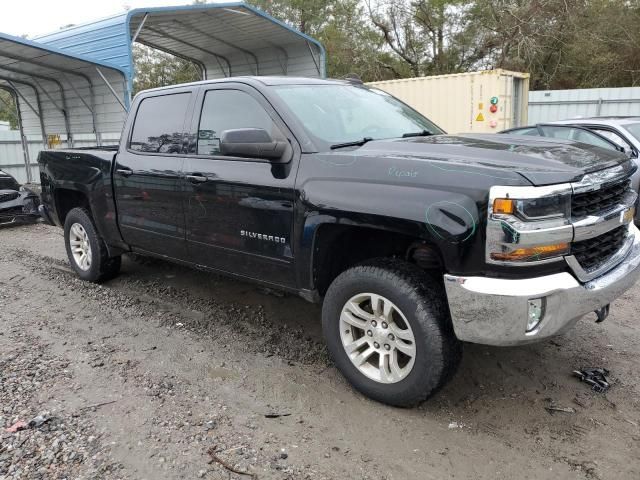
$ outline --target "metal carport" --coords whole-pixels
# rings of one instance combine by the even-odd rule
[[[320,43],[259,10],[242,2],[137,9],[112,17],[87,24],[73,27],[37,38],[38,42],[104,62],[115,64],[127,72],[131,86],[134,69],[132,53],[132,43],[137,42],[194,62],[201,67],[204,79],[244,75],[282,75],[325,77],[325,51]]]
[[[192,61],[201,67],[203,79],[245,75],[283,75],[317,77],[325,77],[325,51],[320,43],[259,10],[242,2],[137,9],[115,16],[41,36],[35,42],[0,33],[0,88],[10,91],[17,103],[23,149],[28,176],[30,176],[29,144],[35,144],[34,137],[45,147],[53,147],[59,140],[70,146],[102,145],[105,137],[112,143],[119,137],[130,101],[133,84],[134,70],[132,46],[134,42]]]
[[[72,147],[77,138],[100,145],[104,134],[117,135],[121,131],[129,101],[127,75],[122,69],[23,39],[0,33],[0,89],[9,91],[16,101],[25,164],[30,178],[29,142],[34,139],[41,140],[45,147],[60,141]]]

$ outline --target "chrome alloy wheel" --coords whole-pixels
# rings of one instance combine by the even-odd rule
[[[398,307],[385,297],[371,293],[363,293],[354,296],[343,306],[340,317],[340,328],[342,344],[351,361],[361,373],[374,381],[387,384],[399,382],[409,375],[415,362],[416,350],[415,338],[408,321]]]
[[[91,267],[92,255],[91,248],[87,232],[82,225],[78,223],[74,223],[71,227],[69,233],[69,242],[72,255],[77,266],[81,269],[86,271]]]

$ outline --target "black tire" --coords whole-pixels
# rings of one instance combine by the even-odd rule
[[[414,265],[399,260],[379,259],[352,268],[339,275],[329,287],[324,300],[322,312],[323,330],[330,354],[338,369],[355,388],[366,396],[383,403],[400,407],[409,407],[419,404],[431,396],[455,374],[462,355],[462,343],[455,337],[446,300],[446,294],[440,280],[429,275]],[[381,295],[391,301],[402,311],[414,333],[416,351],[414,364],[407,376],[396,383],[381,383],[366,376],[351,361],[342,344],[339,319],[344,305],[354,296],[366,292]]]
[[[98,234],[90,214],[86,209],[77,207],[71,210],[66,216],[64,228],[64,233],[65,245],[70,264],[79,277],[83,280],[98,283],[114,278],[120,272],[121,260],[121,256],[109,257],[107,248],[103,240]],[[82,269],[72,254],[70,240],[70,233],[72,225],[79,223],[86,231],[92,255],[92,260],[88,269]]]

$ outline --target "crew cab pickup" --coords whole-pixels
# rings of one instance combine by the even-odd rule
[[[455,373],[465,341],[493,345],[516,345],[539,341],[562,332],[593,311],[601,322],[606,316],[611,302],[632,286],[640,274],[640,233],[633,223],[637,195],[628,184],[636,166],[622,153],[572,141],[510,135],[447,135],[429,120],[386,93],[354,82],[283,77],[240,77],[148,90],[135,97],[118,147],[43,151],[39,156],[42,190],[42,216],[63,228],[69,262],[82,279],[99,283],[119,273],[121,255],[130,251],[221,272],[298,294],[310,301],[322,302],[323,331],[335,365],[356,388],[375,400],[398,406],[415,405],[433,394]]]

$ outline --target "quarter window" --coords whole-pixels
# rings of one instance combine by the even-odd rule
[[[129,147],[132,150],[143,152],[171,154],[179,154],[182,149],[185,117],[191,93],[180,93],[146,98],[140,103],[136,116]]]
[[[220,155],[220,136],[226,130],[245,128],[260,128],[265,130],[275,139],[282,139],[283,136],[271,117],[258,101],[249,94],[239,90],[211,90],[206,93],[202,109],[201,118],[199,124],[197,143],[197,155]]]

